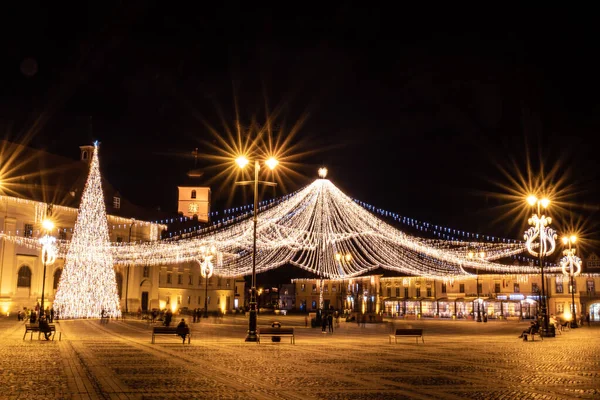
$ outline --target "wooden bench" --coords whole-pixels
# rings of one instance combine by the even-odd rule
[[[152,340],[152,344],[156,343],[155,342],[155,336],[158,335],[177,335],[179,338],[180,336],[177,330],[177,327],[173,327],[157,326],[158,327],[153,327]],[[188,344],[190,344],[191,340],[191,333],[189,327],[185,328],[184,332],[188,340]]]
[[[395,343],[397,343],[397,338],[400,337],[415,337],[416,339],[417,345],[418,343],[418,339],[421,338],[423,343],[424,343],[423,334],[423,329],[396,329],[394,335],[389,335],[389,343],[391,344],[392,339],[393,337]]]
[[[276,327],[272,328],[257,328],[257,342],[260,343],[261,336],[266,336],[277,337],[286,336],[291,338],[291,344],[295,344],[294,328],[285,328]]]
[[[25,332],[23,338],[24,341],[27,334],[28,333],[30,333],[30,340],[32,340],[32,336],[34,332],[38,332],[38,341],[42,332],[40,331],[39,324],[25,324]],[[53,342],[56,332],[56,328],[54,324],[49,324],[49,326]],[[62,337],[62,333],[60,331],[59,333],[59,341],[60,341]]]

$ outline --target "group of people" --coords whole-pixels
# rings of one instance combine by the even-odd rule
[[[192,312],[193,318],[193,323],[195,323],[200,322],[204,309],[199,308],[195,308]]]

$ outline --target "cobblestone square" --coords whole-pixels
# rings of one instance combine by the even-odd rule
[[[363,327],[343,322],[330,334],[322,334],[320,329],[305,328],[303,316],[277,316],[282,325],[295,328],[296,345],[284,340],[278,344],[266,339],[259,344],[244,342],[248,322],[244,317],[227,316],[220,320],[207,319],[192,325],[192,345],[182,344],[178,337],[161,336],[155,344],[151,344],[151,327],[144,321],[133,319],[120,320],[101,325],[98,320],[59,321],[56,325],[63,339],[52,341],[23,339],[24,325],[13,317],[0,318],[0,371],[1,399],[331,399],[600,399],[600,325],[573,329],[554,338],[525,342],[517,337],[529,322],[493,321],[486,323],[446,320],[388,321]],[[425,343],[416,344],[413,338],[400,339],[398,344],[388,344],[388,335],[395,328],[423,328]],[[270,326],[273,316],[259,315],[259,326]]]

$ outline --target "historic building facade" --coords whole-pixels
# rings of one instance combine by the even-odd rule
[[[0,159],[7,160],[9,155],[18,154],[21,159],[35,160],[41,164],[32,166],[33,172],[17,168],[13,171],[22,177],[0,176],[0,313],[14,313],[25,308],[32,309],[41,303],[43,286],[45,307],[51,307],[54,299],[65,260],[60,258],[47,267],[44,281],[44,266],[38,244],[39,239],[47,233],[59,240],[67,241],[71,239],[78,211],[77,204],[84,185],[93,146],[80,146],[80,161],[66,159],[12,143],[0,142]],[[123,312],[136,312],[169,307],[173,310],[203,308],[206,300],[210,312],[217,311],[228,312],[244,305],[244,279],[228,279],[214,276],[206,282],[200,275],[198,263],[182,263],[177,265],[149,266],[139,266],[115,265],[118,292]],[[103,182],[110,238],[111,242],[146,242],[160,240],[162,232],[168,228],[165,224],[145,221],[139,218],[149,214],[129,203],[107,183]],[[30,176],[40,175],[42,168],[62,171],[58,176],[41,181],[29,182]],[[47,216],[52,220],[55,227],[50,233],[42,229],[42,222]],[[7,182],[17,181],[22,187],[10,186]],[[60,200],[54,204],[42,200],[47,198]],[[51,183],[63,179],[66,174],[69,182]],[[48,188],[63,187],[49,194]]]

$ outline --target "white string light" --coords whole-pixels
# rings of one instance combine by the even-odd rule
[[[88,178],[82,196],[81,203],[74,229],[73,237],[68,246],[64,269],[59,282],[54,304],[61,318],[81,318],[100,317],[104,314],[113,317],[117,317],[121,315],[114,268],[113,253],[109,239],[107,219],[99,169],[98,146],[96,142]]]

